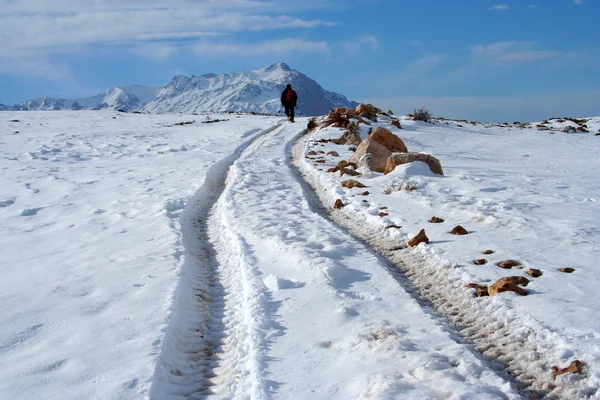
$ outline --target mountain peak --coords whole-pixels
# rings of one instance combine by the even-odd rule
[[[282,62],[277,62],[268,67],[267,66],[264,70],[267,72],[270,72],[279,70],[284,71],[292,71],[292,68],[287,65],[286,63]]]

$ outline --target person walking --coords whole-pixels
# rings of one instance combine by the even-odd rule
[[[285,110],[285,114],[290,122],[294,122],[294,110],[297,104],[297,94],[292,88],[290,84],[288,84],[285,89],[282,93],[281,98],[281,102]]]

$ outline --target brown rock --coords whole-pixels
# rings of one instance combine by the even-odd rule
[[[336,167],[332,167],[334,168],[329,168],[329,169],[325,171],[328,173],[333,173],[338,171],[339,169]]]
[[[484,251],[483,250],[482,254],[487,255],[493,254],[496,252],[494,251],[489,249]]]
[[[470,283],[465,287],[477,289],[476,290],[476,297],[484,297],[489,296],[488,290],[488,286],[481,285],[474,283]]]
[[[369,114],[373,113],[373,106],[369,104],[360,103],[355,109],[356,113],[360,114],[365,113]]]
[[[366,196],[370,194],[370,192],[368,191],[364,191],[366,192],[363,192],[359,195]]]
[[[381,217],[384,217],[389,215],[389,214],[384,212],[380,212],[378,215]]]
[[[340,177],[344,175],[345,174],[352,176],[357,176],[362,175],[358,172],[357,172],[354,170],[346,168],[342,168],[341,170],[340,168]]]
[[[341,199],[337,199],[334,204],[334,209],[339,209],[344,207],[344,205]]]
[[[312,150],[308,152],[307,155],[308,156],[318,155],[317,154],[315,151]]]
[[[582,362],[578,360],[574,360],[565,368],[560,369],[556,366],[553,366],[551,369],[553,377],[555,377],[568,373],[574,373],[581,374],[582,372],[583,364]]]
[[[488,292],[490,296],[494,296],[500,293],[508,291],[512,291],[520,295],[525,296],[528,294],[527,290],[520,287],[510,279],[502,278],[488,288]],[[508,278],[513,278],[512,276]]]
[[[469,233],[466,229],[459,225],[455,227],[454,227],[450,233],[454,235],[466,235]]]
[[[409,240],[408,244],[410,247],[414,247],[424,242],[425,243],[429,243],[429,238],[427,237],[424,229],[421,229],[421,230],[416,236]]]
[[[426,163],[429,167],[432,173],[440,175],[444,175],[441,165],[438,159],[428,154],[416,153],[393,153],[387,160],[385,168],[384,173],[387,174],[393,171],[396,167],[396,166],[417,161],[421,161]]]
[[[384,172],[386,168],[386,164],[388,159],[392,154],[386,147],[375,141],[370,139],[366,139],[359,145],[356,151],[350,158],[350,162],[357,163],[363,155],[367,154],[371,154],[372,160],[373,171],[380,172]]]
[[[355,180],[350,179],[342,182],[342,187],[349,188],[365,188],[366,186],[359,182]]]
[[[325,152],[321,150],[320,150],[316,153],[321,154],[325,154]]]
[[[360,136],[358,132],[352,131],[347,131],[342,135],[343,143],[341,144],[350,145],[354,145],[358,146],[362,142],[362,138]]]
[[[341,160],[336,167],[331,168],[326,171],[329,172],[336,172],[342,169],[342,168],[346,168],[351,167],[356,170],[358,168],[357,164],[353,163],[350,163],[344,160]]]
[[[560,268],[559,271],[561,272],[568,273],[572,273],[576,270],[573,268],[568,267],[566,268]]]
[[[348,150],[352,152],[355,152],[357,149],[357,147],[353,146],[351,148],[350,146]]]
[[[476,259],[478,260],[474,260],[473,263],[477,265],[484,265],[488,262],[487,261],[486,259]]]
[[[391,122],[391,126],[392,125],[398,128],[398,129],[402,129],[402,127],[399,121],[397,120],[392,120]]]
[[[319,159],[314,161],[317,163],[324,163],[327,161],[323,159]]]
[[[538,269],[529,269],[526,273],[535,278],[542,276],[542,271]]]
[[[514,267],[520,266],[521,264],[519,261],[507,259],[507,260],[502,261],[497,263],[498,266],[504,269],[510,269]]]
[[[445,220],[441,218],[439,218],[435,216],[434,216],[430,218],[429,222],[432,223],[441,223],[445,222]]]
[[[522,276],[511,276],[507,277],[504,277],[498,280],[497,283],[500,282],[504,282],[506,281],[511,282],[517,285],[523,286],[527,286],[530,281],[526,278]]]
[[[401,226],[395,225],[390,225],[385,228],[386,229],[401,229]]]
[[[383,127],[378,127],[372,131],[369,136],[369,139],[373,140],[381,144],[385,147],[392,152],[396,152],[405,153],[409,151],[403,141],[396,135],[387,129]]]
[[[327,155],[335,157],[339,157],[339,154],[335,151],[331,151],[327,153]]]

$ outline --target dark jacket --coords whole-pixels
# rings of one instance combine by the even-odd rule
[[[296,107],[297,103],[297,96],[296,92],[292,89],[288,89],[286,88],[282,93],[281,98],[281,102],[283,106],[292,107]],[[289,102],[287,101],[288,95],[288,91],[291,91],[291,98]]]

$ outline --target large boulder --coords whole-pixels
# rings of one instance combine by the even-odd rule
[[[410,163],[416,161],[421,161],[426,163],[429,167],[432,173],[440,175],[444,175],[440,162],[438,159],[428,154],[416,153],[394,153],[387,159],[385,168],[384,169],[384,173],[387,174],[391,172],[399,165]]]
[[[386,169],[386,164],[393,153],[385,147],[376,141],[370,139],[366,139],[360,143],[355,152],[351,157],[349,161],[357,164],[363,155],[367,154],[371,154],[372,158],[370,163],[374,172],[384,172]]]
[[[373,106],[370,104],[368,104],[360,103],[356,108],[355,110],[357,114],[367,113],[368,114],[372,114],[374,111]]]
[[[379,143],[383,145],[387,148],[392,152],[407,153],[408,149],[402,140],[396,135],[387,129],[383,127],[378,127],[372,131],[369,136],[369,139],[374,140]]]

